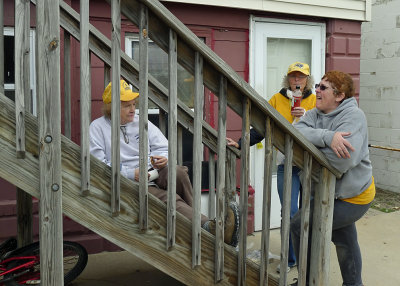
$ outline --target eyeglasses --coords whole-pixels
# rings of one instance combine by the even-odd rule
[[[322,84],[315,84],[315,89],[319,89],[318,88],[322,91],[326,90],[327,89],[332,88],[327,86],[326,86]]]
[[[306,75],[288,75],[288,77],[294,79],[292,78],[304,79],[308,76]]]
[[[125,143],[128,144],[129,144],[129,137],[126,130],[126,126],[120,126],[120,129],[123,135]]]

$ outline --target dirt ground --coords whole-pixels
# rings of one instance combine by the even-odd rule
[[[376,191],[376,195],[371,207],[377,210],[388,213],[400,210],[400,193],[397,193],[389,191],[384,190],[377,188]]]

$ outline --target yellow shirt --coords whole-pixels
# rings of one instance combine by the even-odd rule
[[[272,97],[268,102],[283,116],[291,123],[293,122],[294,118],[291,114],[291,100],[285,96],[280,93],[275,93]],[[302,99],[301,102],[300,106],[304,108],[306,111],[309,110],[313,109],[316,105],[316,96],[315,94],[311,94],[305,98]]]
[[[368,204],[373,201],[374,197],[375,197],[376,191],[374,182],[374,178],[372,176],[372,182],[368,188],[360,194],[358,196],[346,199],[342,199],[342,200],[353,204],[364,205]]]

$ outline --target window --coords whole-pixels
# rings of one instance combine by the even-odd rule
[[[168,54],[161,49],[153,41],[149,41],[148,53],[149,63],[149,73],[153,76],[162,84],[167,88],[169,87],[168,66]],[[190,108],[193,108],[194,102],[194,80],[193,76],[178,64],[178,98]],[[139,39],[137,34],[129,34],[126,38],[125,52],[138,63],[139,61]],[[153,103],[149,103],[149,109],[154,109],[157,108]]]
[[[9,99],[15,100],[15,74],[14,51],[14,29],[6,27],[4,30],[4,77],[5,85],[4,83],[5,94]],[[30,85],[31,95],[32,109],[32,113],[36,115],[36,100],[35,77],[35,48],[35,37],[34,32],[35,31],[31,30],[30,35]]]

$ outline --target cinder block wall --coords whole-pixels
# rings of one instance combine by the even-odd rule
[[[369,138],[370,144],[400,149],[400,0],[384,1],[372,0],[372,20],[362,24],[360,76],[360,106],[366,114],[369,128]],[[395,192],[400,192],[400,151],[390,151],[374,148],[370,148],[375,180],[378,187]]]

